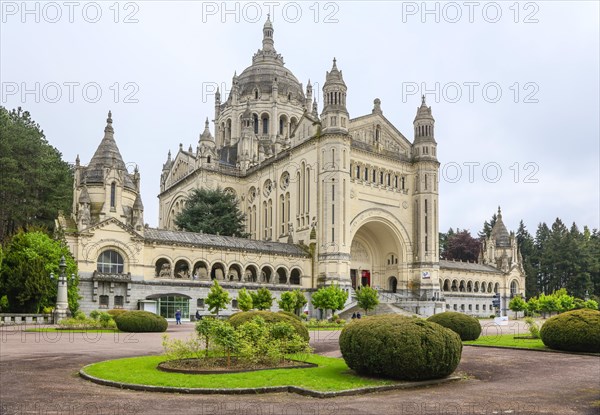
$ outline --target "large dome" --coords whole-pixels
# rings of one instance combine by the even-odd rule
[[[253,63],[241,73],[237,79],[241,99],[248,97],[254,98],[256,90],[260,95],[271,94],[275,80],[278,87],[279,95],[284,96],[291,94],[291,98],[303,102],[305,99],[301,84],[291,71],[284,66],[283,57],[274,50],[273,32],[274,30],[269,18],[263,28],[263,48],[258,50],[253,57]]]

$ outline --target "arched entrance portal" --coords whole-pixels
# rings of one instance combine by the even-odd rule
[[[393,276],[388,279],[388,291],[393,292],[391,293],[396,293],[397,289],[397,284],[398,282],[396,277]]]
[[[400,273],[403,265],[405,255],[399,230],[387,219],[375,217],[369,219],[359,227],[353,236],[351,247],[351,256],[350,269],[352,284],[354,290],[360,286],[370,286],[374,288],[396,292],[402,280]]]

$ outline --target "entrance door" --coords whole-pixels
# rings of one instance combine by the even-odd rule
[[[397,279],[393,276],[389,278],[389,285],[388,289],[393,293],[396,293],[397,289]]]
[[[174,319],[176,311],[181,310],[181,319],[189,319],[189,299],[184,297],[174,296],[165,296],[158,299],[158,304],[159,314],[164,317],[168,319]]]
[[[370,271],[366,270],[362,270],[361,273],[361,285],[364,286],[370,286],[371,281],[370,276]]]
[[[351,269],[350,272],[352,288],[355,290],[356,290],[357,286],[357,270],[355,269]]]

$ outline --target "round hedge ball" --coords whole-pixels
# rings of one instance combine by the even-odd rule
[[[167,320],[163,317],[147,311],[128,311],[113,317],[118,329],[124,332],[165,332],[168,326]]]
[[[346,364],[358,374],[404,380],[418,381],[445,377],[454,372],[461,359],[462,343],[459,336],[454,332],[437,324],[423,319],[393,315],[375,315],[353,321],[344,328],[339,339],[341,352]]]
[[[267,323],[286,322],[293,326],[297,334],[308,342],[310,338],[308,330],[302,321],[295,317],[290,316],[285,313],[266,311],[248,311],[246,312],[239,312],[234,314],[229,317],[229,321],[231,325],[237,328],[240,325],[253,319],[258,316],[262,317]]]
[[[543,325],[540,331],[540,336],[544,344],[551,349],[582,352],[592,352],[596,353],[600,352],[600,311],[588,309],[580,309],[562,313],[548,319]]]
[[[452,330],[460,336],[461,340],[465,341],[470,340],[475,340],[481,335],[481,326],[478,320],[462,313],[449,311],[430,316],[427,320],[434,322]]]

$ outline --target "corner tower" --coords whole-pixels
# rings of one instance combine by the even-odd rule
[[[415,169],[415,181],[413,201],[414,265],[416,273],[414,278],[420,288],[419,296],[426,299],[434,297],[439,288],[437,275],[439,268],[439,229],[438,190],[439,164],[437,157],[437,144],[434,137],[434,121],[431,108],[426,105],[425,96],[422,96],[421,106],[417,109],[417,113],[413,123],[414,129],[414,140],[412,148],[412,158]]]

